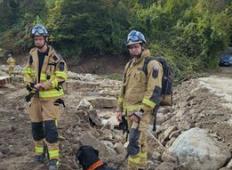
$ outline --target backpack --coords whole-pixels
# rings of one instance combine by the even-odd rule
[[[155,60],[162,64],[163,69],[163,73],[162,84],[161,96],[160,105],[163,106],[171,106],[173,102],[172,94],[173,94],[172,88],[173,80],[173,75],[172,71],[170,67],[164,58],[159,56],[153,57],[154,56],[150,57],[146,57],[144,63],[143,70],[146,76],[147,76],[148,72],[147,67],[150,61]]]

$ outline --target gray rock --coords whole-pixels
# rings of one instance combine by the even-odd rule
[[[160,125],[167,120],[167,118],[164,114],[160,113],[158,115],[157,113],[157,118],[156,122],[159,126]]]
[[[208,134],[206,130],[198,128],[193,128],[183,133],[176,139],[172,145],[168,150],[168,152],[177,156],[180,163],[182,165],[187,169],[192,170],[217,170],[224,165],[227,160],[231,157],[231,154],[225,146],[217,141],[213,140]]]
[[[120,154],[125,152],[126,151],[122,143],[118,142],[120,143],[116,143],[114,146],[115,151],[116,149],[116,152]]]
[[[1,151],[0,153],[0,158],[3,158],[4,156],[4,155]]]
[[[91,109],[93,110],[89,110],[88,113],[89,120],[91,120],[93,124],[97,126],[101,126],[102,125],[101,120],[96,111],[97,110]]]
[[[152,158],[153,160],[157,160],[160,161],[161,159],[161,154],[159,152],[155,151],[152,153]]]
[[[155,170],[175,170],[176,168],[176,164],[169,162],[164,162],[160,164]]]
[[[74,72],[68,71],[68,75],[69,79],[72,79],[86,81],[92,81],[96,80],[96,76],[92,74],[79,74]]]
[[[157,167],[162,163],[160,161],[154,160],[152,161],[148,160],[147,162],[147,166],[146,170],[156,170],[156,166]]]
[[[101,140],[107,140],[112,141],[113,139],[113,134],[111,130],[109,129],[102,129],[102,133],[103,133],[101,136]]]
[[[158,111],[158,114],[163,113],[161,114],[166,114],[171,110],[167,107],[160,107]]]
[[[87,99],[94,107],[95,108],[115,108],[117,105],[117,101],[115,97],[90,97]]]
[[[175,130],[177,131],[173,131],[169,136],[169,140],[170,139],[174,137],[176,138],[180,135],[181,131],[179,130]]]
[[[227,165],[226,167],[232,169],[232,158]]]
[[[119,93],[119,92],[113,89],[112,90],[112,86],[110,89],[104,89],[100,91],[99,92],[100,95],[105,97],[106,96],[115,96],[116,97]]]
[[[77,110],[85,110],[86,111],[93,108],[93,107],[89,101],[84,98],[84,99],[81,100],[77,107]]]
[[[185,120],[178,123],[178,128],[182,130],[188,130],[192,128],[193,126],[191,123]]]
[[[170,147],[176,139],[175,137],[172,137],[166,144],[165,146],[168,147]]]
[[[105,144],[101,142],[91,134],[90,133],[86,133],[82,135],[80,139],[80,143],[83,145],[89,145],[93,147],[99,151],[100,157],[105,158],[110,157],[115,154],[115,153],[108,149],[106,145],[105,147]]]
[[[218,169],[220,170],[231,170],[231,168],[223,167],[223,168]]]
[[[103,144],[110,148],[114,148],[114,146],[112,142],[105,140],[101,141]]]
[[[79,92],[81,88],[81,91],[89,92],[89,91],[94,90],[100,86],[100,83],[98,82],[92,82],[77,80],[75,80],[71,79],[73,80],[68,80],[66,83],[66,87],[67,93],[71,94],[72,93],[77,90],[79,90]]]
[[[168,129],[164,131],[164,133],[159,137],[162,144],[163,143],[168,139],[169,139],[169,137],[172,132],[177,130],[177,127],[175,126],[172,126],[168,127]]]
[[[171,162],[176,163],[177,162],[177,158],[174,154],[170,153],[167,151],[163,152],[163,153],[161,157],[161,160],[165,162]]]

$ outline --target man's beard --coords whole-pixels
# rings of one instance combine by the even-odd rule
[[[35,45],[37,48],[42,49],[46,44],[45,42],[44,44],[40,46],[35,44]]]
[[[137,55],[132,55],[131,53],[131,57],[136,58],[140,58],[142,53],[141,53]]]

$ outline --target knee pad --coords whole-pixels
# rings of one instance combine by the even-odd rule
[[[43,122],[32,122],[32,135],[34,140],[36,141],[43,140],[41,139],[45,138],[44,127],[43,126]]]
[[[46,135],[46,141],[49,143],[56,143],[58,140],[58,133],[56,124],[55,120],[49,120],[44,122]]]

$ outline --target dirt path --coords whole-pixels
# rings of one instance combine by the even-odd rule
[[[224,77],[227,75],[220,75],[222,76],[216,75],[218,76],[211,76],[204,78],[200,78],[200,84],[204,87],[208,88],[210,91],[212,93],[219,97],[224,99],[224,102],[220,104],[227,107],[231,109],[232,111],[232,78],[228,77]]]

